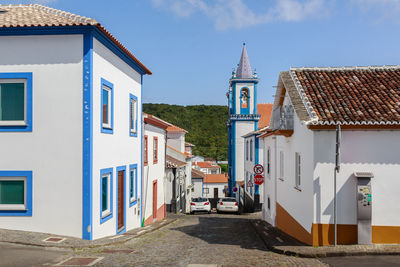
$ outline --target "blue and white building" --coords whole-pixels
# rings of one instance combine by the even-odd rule
[[[142,225],[142,155],[143,147],[142,104],[142,86],[143,76],[152,73],[96,20],[39,5],[0,5],[0,201],[0,228],[51,233],[83,238],[89,240],[122,233]]]
[[[229,191],[232,195],[232,189],[238,184],[244,183],[244,163],[245,149],[243,136],[258,129],[258,122],[261,116],[257,114],[257,85],[259,81],[255,72],[252,72],[245,44],[244,43],[239,65],[238,64],[237,70],[233,70],[231,79],[229,81],[229,90],[227,94],[229,110],[229,116],[227,124],[228,128],[228,159]],[[257,149],[258,145],[254,147]]]

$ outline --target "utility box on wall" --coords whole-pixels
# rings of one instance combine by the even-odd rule
[[[373,173],[355,173],[357,180],[357,218],[358,240],[358,244],[371,244],[372,242],[372,197],[371,182],[371,178],[373,178]]]

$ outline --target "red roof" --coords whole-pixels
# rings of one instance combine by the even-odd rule
[[[203,183],[228,183],[228,176],[225,174],[209,174],[205,175],[204,180],[203,178]]]
[[[258,126],[259,129],[269,126],[272,112],[273,108],[273,104],[265,103],[260,103],[262,104],[257,104],[257,113],[262,116],[261,117],[259,121]]]
[[[295,68],[291,70],[292,77],[299,91],[304,91],[305,97],[303,101],[305,106],[310,105],[314,111],[318,120],[316,124],[370,125],[396,125],[400,124],[400,66],[392,66],[374,67],[327,68]]]
[[[202,172],[198,170],[194,169],[192,169],[192,178],[204,178],[205,176],[206,175]]]
[[[194,163],[199,167],[202,168],[220,168],[220,166],[212,162],[198,162]]]
[[[182,132],[187,133],[187,131],[179,127],[174,125],[171,125],[167,127],[167,132]]]

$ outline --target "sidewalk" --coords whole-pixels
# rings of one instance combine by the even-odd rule
[[[179,215],[175,215],[169,216],[163,220],[144,227],[137,228],[120,235],[112,236],[90,241],[91,240],[85,240],[78,238],[66,236],[62,236],[45,233],[12,230],[0,229],[0,242],[28,245],[43,247],[50,247],[71,249],[90,248],[124,243],[132,239],[156,230],[169,224],[179,219]]]
[[[259,219],[250,221],[256,231],[267,247],[269,249],[273,252],[287,255],[308,258],[336,257],[345,256],[381,255],[400,255],[400,245],[383,245],[379,244],[375,245],[348,245],[328,246],[315,247],[306,245],[291,237],[264,221]]]

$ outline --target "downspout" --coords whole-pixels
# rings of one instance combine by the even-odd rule
[[[275,136],[275,153],[274,157],[275,165],[274,186],[274,195],[275,201],[274,222],[274,226],[276,226],[276,216],[277,198],[277,136]]]

